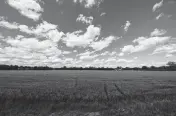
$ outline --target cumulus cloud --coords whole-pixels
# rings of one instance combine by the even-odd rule
[[[93,42],[92,43],[90,46],[91,47],[95,50],[98,51],[102,50],[110,45],[115,39],[120,39],[113,36],[109,36],[109,37],[103,39],[99,41]]]
[[[98,55],[93,53],[96,53],[94,51],[90,52],[91,51],[86,51],[86,52],[76,55],[79,56],[80,61],[81,60],[91,60],[97,57],[98,57]]]
[[[102,16],[107,15],[105,14],[107,13],[103,12],[99,15]]]
[[[59,3],[59,5],[63,4],[64,0],[56,0],[57,3]]]
[[[4,17],[0,17],[0,26],[3,27],[10,29],[18,29],[18,24],[14,22],[12,23],[8,23],[10,22],[6,21]]]
[[[57,44],[50,40],[44,40],[40,41],[36,38],[26,38],[20,35],[15,38],[9,37],[3,40],[8,46],[3,47],[3,49],[1,46],[2,51],[0,53],[0,59],[6,59],[9,61],[4,61],[5,64],[22,65],[27,65],[32,66],[36,65],[40,66],[44,66],[46,65],[51,66],[52,63],[55,63],[56,59],[57,61],[61,61],[60,60],[59,56],[61,55],[61,50],[58,49]]]
[[[95,58],[99,55],[94,55],[92,56],[88,55],[86,56],[80,56],[80,59],[83,60],[90,60]]]
[[[156,18],[156,20],[158,20],[165,15],[163,14],[165,13],[160,13]]]
[[[107,63],[116,63],[114,64],[119,63],[129,63],[134,62],[134,60],[120,59],[115,58],[111,57],[113,58],[109,58],[104,62]]]
[[[26,17],[34,20],[35,21],[39,20],[41,16],[42,11],[43,13],[43,8],[41,7],[39,3],[41,1],[39,0],[7,0],[7,4],[9,4],[9,5],[17,10],[18,10],[18,12],[22,15]]]
[[[38,37],[42,37],[53,40],[54,42],[58,42],[64,34],[63,32],[59,32],[57,28],[58,28],[58,26],[54,24],[52,24],[48,22],[44,21],[36,26],[37,27],[28,27],[27,25],[23,25],[16,23],[15,22],[11,23],[5,20],[3,19],[5,18],[1,18],[0,21],[0,26],[5,28],[18,30],[27,34],[34,35]]]
[[[61,53],[65,55],[66,54],[71,54],[71,52],[69,51],[64,51]]]
[[[73,0],[74,3],[77,3],[78,2],[84,5],[86,9],[87,8],[92,8],[94,6],[98,6],[104,1],[102,0]]]
[[[121,57],[124,56],[124,52],[123,54],[122,52],[117,55]]]
[[[127,32],[130,26],[131,26],[131,22],[130,21],[126,21],[126,24],[123,26],[121,27],[123,27],[125,32]]]
[[[92,24],[93,20],[93,17],[92,16],[88,17],[87,17],[82,14],[80,14],[76,20],[77,22],[81,22],[89,25]]]
[[[168,58],[173,57],[173,54],[166,54],[165,57]]]
[[[118,59],[117,62],[121,62],[130,63],[135,61],[132,60],[120,59]]]
[[[85,47],[89,45],[89,44],[95,40],[96,40],[96,39],[100,34],[101,28],[99,27],[95,27],[94,25],[90,25],[87,27],[87,31],[85,33],[81,34],[80,35],[80,31],[73,32],[71,33],[67,33],[65,38],[62,39],[64,43],[67,43],[65,44],[69,47],[77,47],[75,46],[80,47]]]
[[[113,56],[117,54],[115,51],[111,52],[107,51],[102,53],[99,55],[103,56],[110,55],[108,56]]]
[[[161,0],[160,2],[156,3],[153,7],[153,12],[154,12],[158,9],[163,6],[163,2],[165,1]]]
[[[156,27],[156,30],[155,28],[153,32],[151,32],[151,36],[161,36],[165,34],[166,34],[167,31],[166,30],[158,29]]]
[[[169,45],[165,45],[157,47],[153,52],[152,55],[162,53],[166,53],[167,55],[171,56],[171,55],[176,53],[176,44],[167,44]]]
[[[170,37],[140,37],[138,38],[134,40],[133,39],[133,43],[137,43],[137,45],[127,45],[122,48],[121,49],[122,53],[131,53],[140,52],[156,46],[162,44],[166,43],[172,38]]]

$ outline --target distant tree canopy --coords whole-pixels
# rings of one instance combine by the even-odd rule
[[[64,66],[60,68],[54,68],[46,66],[25,66],[9,65],[0,65],[0,70],[134,70],[141,71],[139,70],[144,71],[142,70],[147,71],[176,71],[176,62],[168,62],[165,66],[155,67],[157,66],[146,67],[148,66],[136,67],[132,67],[134,68],[128,67],[123,67],[125,68],[118,66],[116,68],[102,67],[68,67]]]
[[[176,66],[176,62],[168,62],[167,65],[170,66]]]

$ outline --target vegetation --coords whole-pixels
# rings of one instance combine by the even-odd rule
[[[104,67],[84,67],[86,68],[80,67],[66,67],[66,66],[59,68],[54,68],[46,66],[42,67],[44,66],[36,66],[32,67],[28,66],[24,66],[10,65],[0,65],[0,70],[135,70],[140,71],[140,70],[144,71],[142,70],[147,71],[176,71],[176,62],[168,62],[165,66],[155,67],[157,66],[146,67],[148,66],[136,67],[132,67],[134,68],[128,67],[123,67],[125,68],[121,67],[114,68]]]
[[[48,73],[42,77],[42,72],[37,72],[36,77],[30,72],[23,73],[24,71],[18,74],[16,72],[6,73],[1,73],[0,78],[0,116],[176,116],[176,82],[174,76],[175,72],[167,72],[168,77],[163,77],[165,73],[160,72],[155,75],[157,77],[151,77],[148,72],[138,74],[135,71],[135,75],[131,72],[128,78],[124,77],[120,79],[120,77],[126,75],[112,75],[115,74],[120,74],[115,72],[107,72],[107,76],[106,72],[98,72],[90,73],[90,75],[86,72],[80,72],[77,76],[73,75],[70,77],[67,76],[68,71],[64,72],[67,77],[62,77],[61,72],[56,74],[57,79],[52,75]],[[97,77],[97,75],[103,75],[104,77]],[[157,79],[160,74],[161,78]],[[8,83],[4,85],[5,81]],[[86,78],[89,77],[95,77],[93,78]],[[8,76],[8,79],[4,78]],[[145,75],[140,76],[141,74]]]

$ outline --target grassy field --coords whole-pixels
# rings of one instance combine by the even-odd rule
[[[138,71],[119,71],[121,72],[113,71],[0,71],[0,116],[176,116],[176,72],[158,72]]]

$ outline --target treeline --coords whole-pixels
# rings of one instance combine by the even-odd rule
[[[157,67],[155,66],[146,67],[148,66],[136,67],[132,67],[134,68],[128,67],[119,67],[115,68],[97,67],[99,68],[95,67],[85,67],[87,68],[79,67],[66,67],[66,66],[59,68],[54,68],[46,66],[35,66],[33,67],[29,66],[25,66],[9,65],[0,65],[0,70],[118,70],[116,71],[123,70],[128,70],[143,71],[176,71],[176,62],[169,62],[164,66]]]

